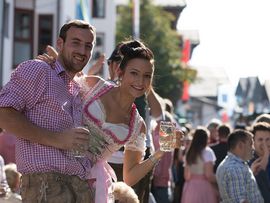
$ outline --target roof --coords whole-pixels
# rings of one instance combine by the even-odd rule
[[[198,101],[198,102],[206,104],[212,106],[222,108],[222,107],[218,105],[217,101],[204,97],[192,97],[192,99]]]
[[[190,96],[195,97],[216,97],[218,94],[218,89],[219,85],[224,84],[229,84],[229,80],[227,75],[224,69],[223,68],[211,67],[201,67],[197,66],[196,68],[198,73],[196,81],[190,85],[190,89],[189,90]]]
[[[176,31],[182,36],[183,36],[183,39],[188,39],[190,40],[192,44],[198,45],[200,42],[199,30],[191,30],[185,29],[184,30],[180,30]]]
[[[162,6],[176,6],[185,7],[186,5],[186,1],[184,0],[153,0],[153,2],[155,5]],[[115,3],[119,5],[120,3],[120,5],[123,4],[127,4],[128,2],[128,0],[115,0]]]
[[[258,77],[249,77],[245,78],[240,78],[240,79],[237,86],[235,95],[239,97],[241,97],[248,101],[259,102],[265,99],[267,92],[266,94],[266,89],[261,85],[259,80]]]
[[[186,5],[186,1],[184,0],[153,0],[153,2],[155,5],[164,6],[178,6],[185,7]]]
[[[265,90],[267,96],[269,101],[270,101],[270,80],[266,80],[264,84]]]

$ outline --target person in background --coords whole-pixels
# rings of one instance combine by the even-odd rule
[[[209,144],[214,144],[218,142],[218,128],[221,124],[221,121],[218,119],[212,119],[207,125],[207,129],[208,129],[210,133],[210,137]]]
[[[119,47],[124,43],[119,43],[113,51],[109,58],[108,57],[107,61],[109,72],[109,78],[108,80],[112,82],[112,84],[118,85],[119,83],[119,78],[118,76],[120,72],[120,70],[119,66],[122,60],[121,55],[119,52]],[[114,169],[118,181],[123,181],[123,171],[124,151],[124,146],[119,149],[119,150],[115,152],[108,158],[108,162],[110,166]]]
[[[259,122],[265,122],[269,124],[270,124],[270,114],[269,114],[263,113],[265,114],[262,114],[256,117],[253,123],[254,124],[258,123]],[[269,158],[267,168],[269,180],[270,182],[270,156]]]
[[[114,185],[114,197],[115,203],[140,203],[140,202],[137,195],[134,190],[130,187],[127,187],[127,186],[124,182],[120,181]]]
[[[5,167],[4,161],[2,157],[0,155],[0,202],[3,203],[21,203],[22,201],[20,195],[16,194],[18,193],[13,193],[13,192],[9,186],[9,185],[6,178]]]
[[[17,167],[15,163],[9,163],[4,166],[4,170],[6,175],[7,182],[10,188],[13,193],[19,194],[20,193],[19,189],[20,191],[19,185],[20,187],[20,182],[21,174],[17,171]]]
[[[253,157],[249,162],[249,164],[254,174],[259,188],[262,195],[264,199],[264,202],[270,202],[270,183],[268,174],[267,169],[268,163],[269,165],[270,142],[270,124],[269,124],[265,122],[259,122],[254,125],[253,125],[254,143],[255,151]]]
[[[9,188],[6,180],[6,176],[4,170],[4,164],[5,166],[4,160],[0,154],[0,198],[3,197],[5,197],[7,192],[8,192]]]
[[[22,175],[21,194],[23,202],[38,202],[42,201],[67,202],[91,202],[93,195],[90,190],[86,175],[86,171],[90,171],[92,165],[86,157],[76,158],[73,153],[73,150],[81,150],[89,141],[88,130],[81,128],[76,128],[82,126],[82,118],[81,109],[82,105],[81,98],[79,93],[80,87],[74,79],[75,75],[82,70],[91,58],[96,36],[95,32],[95,28],[86,22],[79,20],[72,20],[63,25],[60,31],[57,41],[58,54],[54,68],[42,61],[38,60],[31,60],[21,63],[12,74],[10,81],[3,87],[0,93],[0,122],[2,128],[16,136],[16,163],[19,171]]]
[[[2,132],[0,132],[0,154],[4,159],[5,163],[16,163],[15,156],[15,147],[16,137],[12,134],[6,131],[7,130],[2,130]]]
[[[228,137],[231,132],[231,130],[230,126],[226,124],[223,124],[218,127],[218,143],[217,143],[210,145],[211,148],[214,152],[217,159],[216,159],[214,167],[215,174],[218,166],[225,157],[226,157],[228,149],[227,141]]]
[[[149,93],[149,94],[141,96],[143,97],[136,98],[135,102],[134,102],[140,114],[143,118],[146,124],[146,129],[147,131],[145,144],[146,142],[146,148],[144,158],[145,161],[152,154],[155,152],[152,136],[154,129],[155,123],[161,119],[162,117],[162,111],[160,101],[160,97],[156,94],[152,88]],[[151,186],[153,175],[153,170],[152,170],[148,172],[148,174],[135,185],[133,187],[138,196],[141,203],[150,203],[148,202],[154,203],[156,202],[151,192]]]
[[[214,163],[216,159],[215,155],[211,148],[207,146],[208,141],[210,132],[204,127],[198,126],[195,130],[191,144],[186,154],[185,161],[184,169],[184,173],[185,181],[183,190],[182,195],[181,203],[218,203],[218,194],[215,186],[216,184],[216,178],[213,169]]]
[[[170,193],[170,187],[172,184],[171,170],[173,158],[173,151],[168,151],[170,152],[165,152],[163,156],[159,162],[154,169],[151,191],[154,196],[157,203],[169,203],[171,202]],[[160,138],[159,132],[160,126],[160,122],[157,122],[157,124],[154,130],[153,135],[154,146],[157,151],[160,147],[159,142],[159,136]],[[165,111],[165,119],[163,120],[173,122],[173,117],[170,112]]]
[[[105,59],[105,54],[103,53],[104,54],[100,54],[95,63],[88,69],[87,74],[88,75],[96,75],[100,74],[101,71],[104,65],[106,60]]]
[[[15,163],[9,163],[4,166],[4,170],[6,175],[6,179],[10,189],[11,189],[11,196],[13,196],[13,198],[21,201],[20,190],[20,182],[21,174],[17,171],[17,167]]]
[[[270,124],[270,114],[265,114],[267,113],[263,114],[262,114],[256,117],[254,121],[254,124],[260,122],[265,122]]]
[[[193,137],[192,138],[191,128],[189,128],[183,127],[187,130],[182,130],[184,133],[183,143],[181,147],[177,150],[176,148],[174,152],[172,171],[173,179],[174,180],[173,203],[179,203],[182,197],[182,193],[185,180],[184,177],[184,162],[186,154],[189,148]]]
[[[119,81],[120,68],[119,67],[121,60],[122,60],[121,55],[119,52],[119,48],[122,44],[122,42],[120,42],[115,48],[108,59],[107,60],[108,67],[109,71],[109,80],[112,81],[117,84]]]
[[[255,178],[252,171],[249,166],[247,162],[252,158],[253,150],[253,135],[248,131],[240,129],[237,129],[230,134],[228,138],[228,154],[224,160],[220,164],[217,169],[216,175],[222,203],[263,203],[264,201],[262,196],[260,192]]]
[[[236,119],[234,128],[235,130],[238,129],[248,130],[247,127],[248,129],[249,125],[246,117],[241,113],[237,119]]]

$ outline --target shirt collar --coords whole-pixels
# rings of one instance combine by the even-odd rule
[[[234,154],[230,152],[228,152],[228,156],[235,160],[235,161],[240,162],[246,165],[248,165],[248,162],[242,159]]]
[[[58,75],[66,71],[65,70],[64,68],[58,60],[56,60],[55,65],[55,70]]]
[[[77,94],[78,93],[80,89],[80,85],[73,79],[75,78],[71,78],[67,73],[65,69],[62,65],[59,60],[56,60],[55,65],[54,63],[56,74],[57,72],[57,75],[61,76],[61,75],[63,76],[64,74],[64,77],[73,88],[73,92],[74,90]]]

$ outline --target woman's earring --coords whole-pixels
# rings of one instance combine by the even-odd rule
[[[119,85],[121,84],[122,78],[121,77],[116,79],[116,84]]]

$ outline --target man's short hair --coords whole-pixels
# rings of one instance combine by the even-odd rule
[[[243,142],[245,142],[249,139],[247,138],[251,138],[252,140],[253,134],[250,132],[246,130],[238,129],[234,131],[229,135],[228,140],[228,149],[231,150],[236,148],[234,147],[236,147],[238,143]]]
[[[256,132],[259,131],[266,131],[270,132],[270,124],[266,122],[259,122],[255,124],[254,123],[252,130],[253,133],[255,138],[256,135]]]
[[[218,127],[218,131],[219,137],[223,138],[227,138],[231,132],[231,130],[230,126],[226,124],[223,124]]]
[[[266,122],[270,124],[270,114],[265,114],[267,113],[263,114],[262,114],[256,117],[255,121],[254,119],[254,124],[260,122]]]
[[[221,125],[221,121],[218,119],[215,118],[211,120],[207,125],[207,129],[210,130],[215,129]]]
[[[63,39],[63,40],[65,43],[67,31],[72,27],[84,29],[88,29],[92,31],[93,31],[94,35],[94,41],[95,43],[96,36],[96,32],[95,27],[91,25],[87,22],[82,20],[74,19],[76,20],[72,20],[66,23],[62,26],[60,30],[59,37]]]

